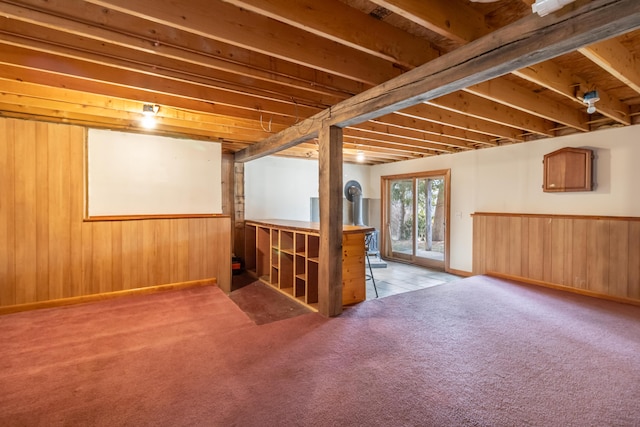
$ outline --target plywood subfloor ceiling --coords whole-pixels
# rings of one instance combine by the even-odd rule
[[[532,15],[531,0],[502,0],[485,3],[463,0],[207,0],[20,0],[0,2],[0,115],[140,132],[143,104],[159,105],[154,133],[220,142],[225,153],[238,153],[363,92],[480,39],[489,38],[493,32]],[[605,127],[640,124],[640,31],[634,28],[627,33],[601,39],[570,52],[384,115],[344,128],[344,160],[354,162],[361,151],[367,164],[377,164],[524,142],[566,134],[588,132]],[[277,153],[285,156],[317,158],[317,140],[311,137]],[[581,97],[588,91],[598,90],[597,113],[588,114]],[[579,0],[547,19],[556,19],[591,2]],[[640,20],[640,2],[636,2],[635,18]],[[532,51],[542,48],[532,43]]]

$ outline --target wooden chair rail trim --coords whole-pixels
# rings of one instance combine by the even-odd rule
[[[229,215],[223,214],[153,214],[151,215],[129,215],[107,216],[95,216],[87,217],[82,220],[85,222],[116,221],[148,220],[161,219],[182,219],[205,218],[224,218],[229,217]]]
[[[50,300],[0,307],[0,315],[38,309],[51,308],[105,300],[125,296],[150,294],[164,291],[184,289],[203,286],[217,286],[217,278],[207,278],[198,280],[153,286],[96,294]]]
[[[492,271],[488,271],[485,275],[502,279],[515,281],[538,286],[559,290],[606,300],[640,306],[640,300],[631,298],[618,297],[577,288],[572,287],[524,277],[511,275]]]
[[[485,216],[508,217],[538,218],[574,219],[597,220],[608,220],[631,221],[640,221],[640,217],[610,216],[588,215],[575,215],[553,214],[536,214],[514,213],[488,212],[476,212],[471,214],[471,216]]]

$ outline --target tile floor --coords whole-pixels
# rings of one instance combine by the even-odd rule
[[[384,261],[388,264],[386,268],[373,268],[373,274],[378,292],[379,298],[438,285],[461,279],[462,277],[440,271],[412,265],[389,261]],[[367,299],[375,299],[376,297],[372,281],[368,279],[366,283],[367,288],[366,291]]]

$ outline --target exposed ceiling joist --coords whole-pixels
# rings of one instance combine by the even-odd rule
[[[418,104],[398,111],[396,114],[402,114],[420,120],[425,120],[431,122],[448,126],[459,130],[482,133],[488,136],[492,139],[506,139],[514,141],[523,141],[521,130],[485,120],[477,120],[464,112],[448,109],[436,104],[432,101],[429,103]]]
[[[539,94],[530,94],[528,90],[511,83],[510,84],[501,79],[494,79],[467,87],[464,91],[499,103],[518,110],[533,114],[538,117],[551,121],[555,121],[559,123],[578,130],[585,131],[590,130],[586,124],[588,119],[586,113],[567,106],[559,102]]]
[[[479,38],[489,33],[491,29],[486,23],[483,15],[460,0],[437,0],[428,2],[411,0],[371,0],[376,4],[394,12],[415,23],[443,36],[460,43],[466,43]]]
[[[549,15],[542,19],[532,15],[522,19],[511,25],[495,31],[492,35],[473,42],[374,88],[357,95],[326,110],[297,125],[267,139],[236,154],[236,161],[245,161],[295,145],[294,141],[303,141],[319,131],[321,126],[332,125],[347,126],[364,121],[477,84],[527,66],[547,60],[603,39],[640,28],[640,12],[634,0],[596,0],[578,9],[559,16]],[[302,133],[308,127],[306,139]]]
[[[156,58],[164,58],[176,60],[188,65],[194,64],[258,80],[273,81],[286,86],[305,89],[333,95],[347,97],[362,91],[365,87],[360,83],[255,52],[243,51],[231,45],[223,43],[188,32],[170,32],[161,27],[137,17],[128,15],[83,2],[75,5],[73,9],[68,9],[68,3],[60,0],[50,0],[45,4],[59,7],[55,14],[48,13],[37,0],[25,0],[21,2],[26,8],[0,1],[0,16],[4,16],[18,22],[30,23],[40,29],[54,30],[60,33],[77,36],[73,46],[85,51],[90,40],[97,42],[101,52],[113,45],[116,52],[122,52],[123,48],[138,53],[152,54]],[[92,18],[100,21],[103,25],[97,26],[90,23]],[[56,40],[60,37],[49,36],[45,40]],[[134,29],[144,29],[143,33],[134,33]],[[12,29],[2,28],[9,33]],[[19,35],[28,35],[20,31]]]
[[[0,0],[0,115],[51,121],[140,132],[141,105],[151,103],[160,105],[156,130],[146,132],[220,142],[227,153],[260,148],[255,145],[295,124],[294,140],[321,122],[304,119],[337,120],[344,128],[345,161],[355,161],[355,151],[364,151],[367,165],[449,153],[593,130],[604,126],[637,124],[640,120],[640,98],[637,59],[640,55],[640,31],[631,30],[612,40],[606,30],[579,48],[587,57],[573,51],[546,62],[538,53],[546,44],[534,38],[529,41],[534,63],[515,61],[502,68],[511,72],[486,74],[484,83],[464,76],[483,71],[482,66],[444,70],[452,64],[435,57],[448,52],[463,60],[464,48],[490,33],[497,45],[511,42],[498,29],[520,20],[552,21],[559,39],[571,33],[573,22],[564,20],[578,9],[597,2],[580,0],[543,19],[531,13],[531,0],[504,0],[486,4],[461,0],[429,0],[396,0],[194,0],[186,3],[169,0]],[[385,104],[404,89],[412,96],[425,88],[405,80],[409,87],[394,87],[388,80],[423,64],[432,64],[432,75],[425,79],[446,89],[431,91],[422,103]],[[600,97],[594,114],[586,116],[583,93],[597,88]],[[277,155],[314,158],[308,150],[277,151]],[[353,97],[378,84],[378,97],[371,99]],[[502,60],[513,61],[509,56],[491,58],[497,70]],[[627,10],[636,20],[640,2]],[[459,86],[452,85],[446,76],[458,78]],[[354,118],[370,108],[378,112]]]
[[[406,68],[413,68],[437,57],[439,53],[432,48],[427,41],[403,31],[391,25],[367,15],[364,18],[360,12],[342,3],[307,0],[294,2],[287,0],[271,0],[267,2],[259,0],[225,0],[226,2],[244,9],[249,10],[306,31],[397,64]],[[389,44],[387,40],[394,40],[394,44]]]
[[[600,42],[582,48],[578,50],[584,55],[621,81],[640,94],[640,59],[631,53],[623,46],[615,40],[609,40]]]
[[[524,79],[537,84],[582,105],[582,95],[596,86],[596,83],[590,82],[558,66],[552,61],[546,61],[515,71],[513,74]],[[600,101],[598,104],[598,110],[605,115],[624,125],[631,125],[629,107],[618,99],[601,89],[599,91]]]
[[[171,1],[167,0],[85,0],[91,3],[105,7],[188,32],[282,59],[292,61],[298,64],[329,72],[369,84],[379,84],[398,74],[398,70],[389,62],[335,42],[329,42],[316,35],[292,27],[264,16],[255,14],[223,2],[212,8],[207,0],[192,0],[180,4],[180,13],[176,14]]]
[[[508,126],[525,131],[529,133],[549,137],[554,136],[552,131],[555,122],[514,109],[502,103],[497,103],[485,97],[481,97],[474,94],[463,91],[444,95],[432,100],[426,102],[430,105],[432,105],[455,112],[462,112],[471,117],[488,121],[503,126]]]

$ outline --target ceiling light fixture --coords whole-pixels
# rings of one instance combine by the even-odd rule
[[[596,112],[596,110],[595,103],[600,100],[599,95],[597,90],[591,90],[593,91],[586,92],[583,96],[583,101],[587,106],[587,112],[588,114],[592,114]]]
[[[564,6],[575,1],[576,0],[536,0],[532,5],[532,11],[542,17],[548,14],[556,11],[560,9]]]
[[[156,104],[143,104],[143,116],[140,122],[142,127],[146,129],[153,129],[156,125],[156,121],[155,117],[159,110],[160,106]]]
[[[362,150],[358,150],[356,156],[356,160],[359,162],[364,162],[365,158],[365,154],[364,153]]]

